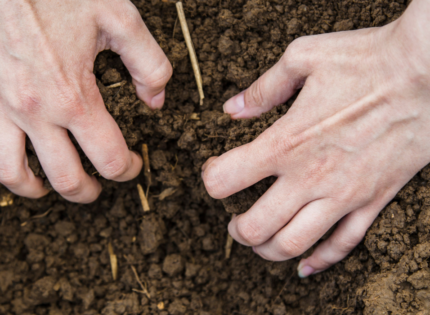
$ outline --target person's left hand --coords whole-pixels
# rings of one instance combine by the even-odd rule
[[[109,49],[119,54],[130,74],[138,97],[153,109],[162,108],[165,97],[165,87],[172,74],[172,66],[161,48],[150,33],[136,7],[128,0],[106,0],[98,1],[76,0],[0,0],[0,183],[15,194],[29,198],[40,198],[49,192],[44,186],[41,178],[36,176],[29,167],[26,151],[26,137],[31,141],[44,172],[54,190],[71,202],[90,203],[97,199],[103,188],[94,176],[87,174],[83,167],[77,150],[69,136],[69,132],[73,135],[80,147],[103,178],[121,182],[130,180],[139,175],[142,166],[142,158],[137,153],[130,151],[118,125],[106,109],[93,72],[94,61],[99,52]]]

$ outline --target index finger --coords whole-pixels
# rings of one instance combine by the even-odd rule
[[[113,118],[106,109],[101,96],[99,93],[90,93],[92,97],[88,97],[87,101],[92,103],[93,108],[87,106],[87,110],[77,116],[71,121],[67,127],[72,133],[87,156],[101,175],[107,179],[118,181],[124,181],[131,180],[139,174],[143,163],[141,157],[135,153],[129,150],[120,129]]]
[[[209,160],[203,171],[202,176],[205,186],[208,192],[213,198],[220,199],[225,198],[256,183],[264,178],[274,175],[276,171],[274,163],[270,162],[272,154],[269,151],[269,145],[265,143],[261,136],[252,142],[231,150],[217,158]]]
[[[107,6],[104,12],[98,15],[100,25],[104,32],[108,34],[108,40],[107,47],[120,55],[122,60],[133,78],[133,82],[136,86],[136,93],[147,105],[154,109],[162,107],[165,97],[165,93],[164,89],[172,74],[172,66],[161,48],[150,33],[143,21],[136,7],[128,0],[106,1]]]

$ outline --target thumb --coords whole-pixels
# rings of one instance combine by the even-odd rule
[[[246,90],[233,97],[224,104],[224,112],[231,114],[233,119],[257,117],[289,99],[297,90],[303,86],[307,76],[310,74],[312,66],[309,56],[309,39],[300,38],[291,43],[282,58],[270,69],[266,72]]]
[[[172,66],[162,50],[150,33],[143,21],[136,7],[129,0],[116,0],[105,2],[107,7],[104,14],[99,14],[99,25],[105,34],[107,48],[112,50],[120,55],[122,60],[132,76],[136,89],[137,95],[149,106],[154,109],[161,108],[164,102],[165,94],[164,89],[172,74]]]

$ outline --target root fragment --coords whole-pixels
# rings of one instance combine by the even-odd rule
[[[283,286],[278,294],[274,299],[272,302],[272,307],[275,302],[276,304],[276,302],[283,292],[287,286],[290,282],[290,281],[292,278],[294,274],[295,273],[291,273],[289,277],[286,280]]]
[[[176,28],[178,20],[178,17],[175,21],[175,23],[173,29],[172,38],[176,37],[175,36]]]
[[[23,227],[27,225],[29,221],[40,219],[46,217],[52,210],[52,208],[49,209],[45,212],[41,214],[32,216],[29,220],[22,223],[21,222],[21,227]]]
[[[141,185],[139,184],[137,184],[137,188],[141,202],[142,206],[144,212],[146,212],[150,211],[150,209],[148,201],[146,196]]]
[[[160,201],[161,201],[170,196],[174,194],[177,190],[176,188],[170,187],[168,188],[161,192],[161,193],[158,197]]]
[[[190,33],[188,27],[184,12],[182,2],[178,1],[176,4],[177,11],[183,34],[187,47],[189,51],[190,58],[192,65],[200,97],[200,105],[203,105],[204,94],[203,90],[202,79],[200,70],[195,51],[192,41]]]
[[[115,255],[113,249],[112,244],[113,243],[109,242],[108,247],[108,252],[109,252],[111,268],[112,272],[113,280],[116,281],[118,272],[117,256]]]
[[[225,247],[225,259],[229,259],[231,254],[231,251],[233,243],[233,239],[229,233],[227,236],[227,241]]]
[[[148,198],[149,190],[150,187],[152,183],[151,173],[149,156],[148,152],[148,148],[147,144],[143,144],[142,147],[142,154],[144,165],[144,174],[147,184],[146,198]]]
[[[135,276],[136,280],[140,286],[142,290],[133,289],[133,291],[144,294],[150,299],[151,297],[147,289],[146,284],[144,285],[141,281],[134,266],[130,265],[131,268]]]

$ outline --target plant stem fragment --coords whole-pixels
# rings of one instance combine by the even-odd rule
[[[200,105],[203,105],[204,94],[203,90],[202,79],[200,70],[195,51],[187,23],[183,9],[182,2],[178,1],[176,4],[177,11],[183,34],[187,47],[189,51],[190,58],[195,76],[200,98]]]
[[[139,184],[137,184],[137,188],[141,202],[142,206],[144,212],[146,212],[150,211],[150,207],[148,201],[141,185]]]
[[[110,258],[111,267],[113,279],[114,281],[117,279],[118,269],[117,261],[117,257],[114,253],[113,249],[112,244],[110,241],[108,245],[108,250]]]

